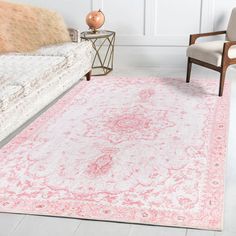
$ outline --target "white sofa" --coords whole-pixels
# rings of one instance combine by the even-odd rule
[[[78,39],[77,42],[72,42],[44,47],[33,53],[27,53],[23,54],[17,53],[4,54],[0,55],[0,141],[5,138],[23,124],[29,119],[36,114],[56,98],[75,84],[86,74],[88,80],[89,79],[92,63],[92,46],[90,42],[80,42]],[[76,41],[75,33],[78,34],[78,31],[73,31],[72,38]]]

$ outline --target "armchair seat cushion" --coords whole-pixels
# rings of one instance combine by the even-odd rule
[[[216,66],[219,67],[221,66],[223,49],[225,41],[210,41],[212,42],[208,42],[198,43],[194,44],[188,47],[187,51],[187,55],[188,57],[202,61]],[[236,47],[233,46],[229,51],[229,57],[232,58],[236,58]]]

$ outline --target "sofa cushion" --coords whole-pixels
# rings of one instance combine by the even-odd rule
[[[69,66],[73,65],[80,57],[80,53],[82,56],[82,51],[86,50],[89,48],[91,48],[91,43],[86,41],[87,42],[73,43],[66,43],[55,45],[53,45],[42,47],[33,54],[37,55],[35,54],[42,56],[61,56],[66,58],[67,64]]]
[[[194,44],[188,47],[187,52],[187,56],[216,66],[221,66],[222,58],[223,48],[225,41],[210,41],[212,42],[208,42],[198,43]],[[236,47],[232,47],[229,51],[229,57],[232,58],[236,58]]]
[[[71,41],[67,28],[62,17],[58,13],[45,9],[34,7],[27,5],[21,4],[17,4],[4,1],[0,1],[0,52],[4,53],[9,52],[18,52],[33,51],[39,48],[44,45],[54,44]]]
[[[83,60],[84,52],[87,52],[92,53],[92,46],[91,42],[87,41],[83,41],[85,42],[73,43],[75,42],[69,42],[61,44],[51,45],[42,47],[36,51],[35,52],[15,53],[10,53],[7,55],[18,56],[36,56],[63,57],[67,66],[71,66],[79,60]],[[86,54],[86,56],[90,56]]]
[[[63,69],[66,64],[66,60],[62,57],[32,56],[10,55],[2,55],[0,58],[0,92],[1,90],[0,99],[0,110],[4,110],[8,108],[15,100],[21,97],[29,95],[33,90],[39,87],[42,83],[46,83],[59,73]]]
[[[72,54],[76,53],[77,49],[80,47],[80,43],[75,43],[69,42],[71,43],[66,43],[54,45],[51,45],[42,47],[34,53],[37,54],[47,56],[68,56]]]

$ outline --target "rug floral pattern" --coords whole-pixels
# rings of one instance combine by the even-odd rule
[[[81,82],[46,112],[0,150],[0,211],[61,216],[114,221],[210,229],[222,229],[224,180],[224,167],[227,139],[229,104],[229,87],[227,83],[224,98],[219,98],[216,94],[218,83],[213,80],[196,80],[189,85],[179,79],[137,78],[111,78],[105,77]]]

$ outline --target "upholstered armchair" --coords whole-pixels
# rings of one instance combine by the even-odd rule
[[[236,64],[236,7],[232,11],[232,12],[228,26],[227,31],[221,31],[209,33],[196,34],[190,35],[190,41],[189,46],[187,50],[187,55],[188,59],[187,70],[186,82],[189,83],[190,81],[191,71],[192,67],[192,63],[214,70],[220,72],[219,96],[223,95],[224,84],[226,75],[227,68],[231,65]],[[204,42],[198,43],[196,42],[199,38],[226,34],[225,40],[217,41]]]

